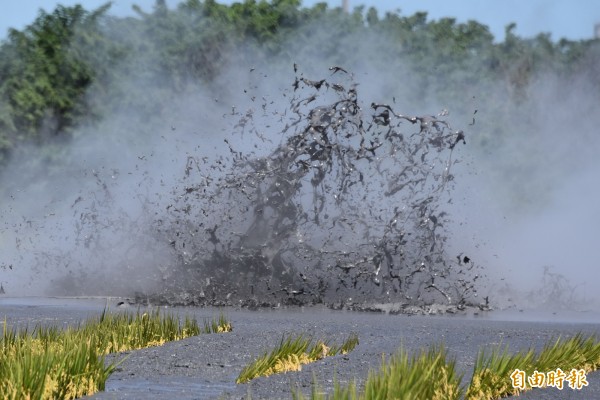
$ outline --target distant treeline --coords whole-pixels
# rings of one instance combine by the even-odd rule
[[[129,90],[131,83],[154,88],[157,95],[167,93],[174,96],[191,83],[214,84],[222,71],[239,61],[236,48],[250,49],[247,54],[260,54],[291,66],[302,50],[304,58],[311,56],[326,64],[360,64],[361,52],[352,49],[365,49],[378,56],[368,62],[383,69],[401,60],[407,79],[400,78],[390,86],[413,85],[414,102],[424,102],[432,95],[460,110],[468,106],[471,87],[482,93],[486,87],[502,87],[503,95],[478,100],[497,110],[496,121],[486,121],[490,136],[514,110],[506,107],[507,98],[515,105],[527,100],[529,86],[537,77],[550,74],[565,82],[583,76],[589,86],[600,94],[600,47],[597,40],[573,41],[562,39],[553,41],[547,33],[525,39],[514,35],[514,25],[507,26],[504,42],[495,41],[487,26],[473,21],[458,24],[452,17],[431,21],[424,12],[408,16],[390,12],[382,15],[373,8],[357,8],[349,14],[320,2],[309,9],[302,6],[300,0],[247,1],[224,6],[213,0],[184,0],[174,9],[169,9],[164,0],[157,0],[151,12],[136,8],[137,17],[115,17],[109,15],[110,3],[90,12],[79,5],[72,7],[58,6],[51,13],[41,12],[33,23],[21,31],[12,29],[0,47],[0,162],[6,162],[14,151],[25,144],[43,145],[68,140],[81,124],[92,124],[115,110],[127,108],[153,114],[156,105],[146,97]],[[357,38],[365,38],[366,44],[352,43]]]

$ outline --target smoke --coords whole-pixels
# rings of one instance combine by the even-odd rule
[[[374,34],[344,35],[342,21],[338,27],[306,26],[275,56],[252,46],[223,51],[224,64],[210,83],[188,81],[177,91],[169,89],[170,76],[123,74],[128,80],[119,82],[120,94],[135,101],[128,102],[95,86],[88,93],[89,101],[112,111],[101,120],[81,127],[67,147],[57,144],[54,149],[24,148],[2,173],[2,230],[0,244],[3,288],[11,295],[124,295],[180,303],[225,304],[303,304],[321,302],[339,306],[369,300],[416,303],[447,302],[455,305],[478,304],[485,295],[501,306],[542,306],[579,308],[592,297],[588,282],[597,277],[593,250],[598,240],[598,168],[593,150],[598,147],[597,95],[583,79],[566,83],[550,73],[536,78],[519,104],[511,103],[505,82],[470,83],[456,105],[440,89],[455,77],[433,72],[427,82],[411,77],[412,66],[388,52],[389,40]],[[408,166],[411,186],[403,187],[397,172]],[[418,149],[418,159],[407,164],[409,149]],[[458,138],[462,129],[466,137],[466,147]],[[140,63],[160,62],[140,56]],[[333,74],[333,64],[347,69]],[[501,132],[492,132],[490,126],[502,126]]]
[[[597,58],[592,51],[585,67],[567,80],[556,74],[541,74],[529,86],[525,97],[521,102],[509,104],[511,118],[505,121],[501,140],[494,142],[495,149],[487,148],[472,153],[471,164],[457,185],[456,198],[461,205],[455,213],[463,216],[470,233],[460,236],[462,244],[471,243],[470,253],[485,265],[490,278],[490,284],[496,288],[490,296],[497,306],[505,307],[586,310],[596,308],[599,300],[590,283],[598,279],[597,264],[594,249],[598,244],[600,220],[596,205],[600,196],[596,183],[600,166],[595,153],[600,143],[596,133],[599,120],[596,110],[599,98],[595,90],[592,59]],[[498,111],[479,108],[478,119],[491,118]],[[493,96],[503,91],[497,89],[487,95]]]

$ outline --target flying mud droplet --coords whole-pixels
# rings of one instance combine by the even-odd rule
[[[466,142],[464,133],[451,127],[444,112],[435,116],[407,116],[388,104],[362,100],[353,73],[336,65],[325,72],[327,78],[307,79],[294,64],[295,78],[277,101],[247,88],[248,105],[224,106],[223,119],[233,130],[215,144],[176,142],[186,128],[178,128],[168,140],[158,131],[160,146],[173,145],[173,150],[149,149],[148,154],[132,153],[136,169],[126,171],[102,165],[85,170],[82,188],[68,197],[62,218],[26,219],[13,226],[18,263],[34,265],[37,277],[50,272],[65,274],[53,280],[53,294],[70,295],[135,295],[137,302],[193,305],[233,305],[249,307],[324,304],[334,308],[377,309],[376,304],[394,304],[393,310],[408,310],[429,305],[447,305],[459,309],[475,302],[480,267],[466,256],[447,253],[449,217],[446,207],[452,196],[456,147]],[[153,174],[150,164],[171,157],[177,161],[176,175]]]
[[[263,116],[269,112],[280,117],[280,139],[266,138],[253,109],[238,114],[237,130],[226,141],[229,155],[219,158],[210,168],[218,171],[208,184],[201,168],[187,168],[182,174],[182,190],[175,190],[168,211],[170,223],[161,223],[156,230],[173,252],[175,262],[162,292],[139,293],[139,298],[174,304],[196,304],[257,306],[326,304],[333,307],[368,308],[374,303],[400,303],[413,306],[441,303],[462,307],[475,297],[476,267],[467,256],[454,258],[446,254],[444,247],[449,235],[444,224],[448,217],[443,207],[452,189],[453,152],[457,143],[465,143],[465,135],[439,116],[405,116],[389,105],[373,102],[364,110],[353,75],[341,67],[334,66],[328,79],[313,80],[296,75],[292,91],[283,96],[289,103],[285,109],[271,111],[266,99],[262,107]],[[236,139],[248,132],[255,133],[254,147],[264,150],[262,155],[236,150]],[[199,155],[188,160],[189,166],[206,164]]]

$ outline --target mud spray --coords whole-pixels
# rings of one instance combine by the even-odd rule
[[[392,105],[361,101],[353,75],[341,67],[330,67],[325,79],[309,80],[294,65],[295,79],[277,101],[250,98],[257,106],[240,112],[233,108],[225,118],[234,122],[232,133],[221,139],[225,153],[211,155],[201,149],[181,151],[182,174],[158,185],[169,185],[168,195],[150,194],[157,178],[143,171],[124,179],[119,169],[89,170],[82,173],[91,187],[66,203],[54,204],[44,220],[51,221],[61,206],[72,214],[72,232],[65,237],[39,237],[43,231],[68,232],[66,226],[37,226],[38,222],[26,221],[19,225],[21,232],[31,229],[39,235],[27,241],[22,233],[14,237],[18,251],[30,253],[40,275],[60,265],[68,270],[68,276],[57,279],[52,290],[70,294],[131,294],[122,291],[136,286],[133,277],[143,271],[151,275],[136,279],[145,288],[136,290],[136,297],[177,304],[228,304],[252,306],[327,304],[336,307],[395,302],[410,305],[442,303],[465,307],[475,293],[476,268],[467,256],[451,257],[445,252],[447,212],[442,207],[449,197],[454,178],[452,171],[454,148],[465,143],[464,132],[452,129],[443,116],[405,116]],[[104,265],[85,268],[86,256],[115,262],[116,251],[122,268]],[[53,252],[49,245],[64,239],[76,245],[69,253]],[[136,188],[128,194],[139,201],[138,207],[127,207],[122,185]],[[271,133],[265,131],[266,121],[276,115],[278,120]],[[147,156],[133,155],[143,162]],[[130,247],[120,248],[125,241]]]
[[[312,40],[309,35],[320,30],[307,28],[305,42],[289,44],[289,54],[300,54],[296,60],[312,60],[304,65],[285,55],[278,62],[284,68],[271,68],[272,60],[240,52],[211,86],[191,84],[176,94],[160,95],[151,112],[119,108],[98,125],[80,129],[69,146],[59,146],[49,164],[36,148],[25,151],[2,174],[1,284],[7,295],[94,295],[127,296],[137,301],[174,304],[261,306],[324,304],[335,308],[368,309],[391,303],[397,312],[437,304],[459,309],[472,305],[480,308],[537,306],[589,308],[592,293],[581,290],[584,281],[594,279],[592,251],[598,244],[597,184],[590,151],[598,140],[591,134],[598,125],[592,112],[597,96],[586,91],[585,82],[552,88],[541,78],[530,103],[550,105],[564,111],[547,114],[543,107],[503,124],[509,131],[522,120],[542,121],[530,137],[499,142],[494,153],[470,150],[496,111],[478,106],[478,95],[496,95],[500,104],[509,104],[504,92],[487,85],[465,89],[473,100],[473,108],[449,117],[446,105],[426,94],[423,82],[412,82],[402,61],[386,60],[386,42],[380,38],[337,37],[340,54],[347,54],[347,64],[332,66],[326,55],[329,40]],[[506,193],[526,192],[545,183],[551,188],[527,207],[511,207]],[[139,98],[152,98],[145,90],[157,82],[138,77],[122,84],[123,92]],[[546,165],[529,164],[516,174],[501,172],[547,150]],[[579,142],[571,138],[569,150],[559,146],[566,128],[580,131]],[[562,163],[576,152],[580,163]],[[413,109],[425,107],[434,112],[423,115]],[[563,93],[562,104],[552,97],[557,92]],[[507,174],[519,182],[507,185]]]

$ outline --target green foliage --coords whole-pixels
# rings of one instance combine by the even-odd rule
[[[364,395],[366,399],[457,399],[461,397],[462,391],[459,386],[461,377],[456,373],[454,360],[447,362],[447,355],[444,347],[433,347],[410,358],[405,351],[400,351],[391,357],[388,363],[384,361],[379,372],[370,374],[365,384]]]
[[[99,73],[93,61],[86,56],[102,50],[104,39],[99,30],[99,19],[107,12],[110,3],[93,12],[86,11],[79,5],[72,7],[58,6],[51,15],[42,10],[34,22],[22,31],[10,29],[8,41],[2,45],[0,61],[0,97],[4,103],[0,109],[0,137],[5,148],[21,140],[34,140],[41,144],[54,135],[69,133],[70,128],[81,118],[89,118],[90,114],[85,97],[85,92]]]
[[[83,340],[72,335],[61,336],[57,335],[52,342],[42,341],[30,335],[23,335],[10,332],[5,329],[1,345],[0,358],[0,391],[5,399],[49,399],[53,398],[70,399],[92,394],[99,390],[104,390],[105,381],[115,368],[115,363],[105,366],[104,357],[97,354],[97,341],[93,338]],[[47,333],[43,330],[37,331],[41,334]]]
[[[206,320],[204,323],[204,333],[218,333],[231,332],[233,329],[231,324],[224,315],[225,314],[220,314],[219,318],[214,318],[211,320]]]
[[[514,389],[511,384],[510,376],[513,371],[518,368],[528,372],[532,372],[534,365],[534,352],[531,350],[510,355],[507,348],[501,351],[499,348],[494,348],[491,353],[486,355],[485,351],[482,350],[479,354],[475,364],[473,376],[466,397],[472,399],[491,399],[496,398],[502,395],[511,393]]]
[[[334,380],[334,389],[331,396],[327,396],[318,389],[318,384],[314,381],[311,399],[316,400],[326,399],[347,400],[366,399],[364,400],[389,399],[442,400],[449,399],[456,400],[462,398],[464,391],[460,386],[461,376],[455,371],[455,360],[448,360],[447,352],[443,346],[432,346],[426,351],[422,351],[410,357],[402,348],[388,360],[383,358],[380,370],[370,372],[362,390],[359,391],[355,382],[343,386]],[[298,391],[292,391],[292,398],[301,400],[304,396]]]
[[[169,341],[179,340],[200,334],[201,330],[195,320],[186,318],[181,326],[178,318],[174,315],[162,315],[157,308],[156,311],[131,313],[110,313],[105,310],[98,319],[90,319],[78,328],[78,333],[87,336],[95,335],[98,339],[100,352],[104,354],[119,352],[152,346],[161,345]]]
[[[393,72],[401,66],[403,70],[382,91],[390,97],[402,87],[416,109],[431,104],[431,99],[452,108],[453,113],[461,115],[472,113],[474,96],[479,108],[490,113],[479,119],[477,140],[472,144],[484,150],[496,148],[510,138],[525,134],[530,127],[525,123],[509,131],[504,126],[509,118],[527,115],[528,110],[520,107],[528,98],[531,85],[540,75],[550,74],[565,82],[579,74],[586,74],[590,86],[600,92],[599,74],[590,73],[598,63],[599,41],[552,40],[547,33],[528,39],[520,38],[514,32],[515,24],[507,26],[505,39],[501,42],[494,38],[487,27],[475,21],[458,23],[452,17],[431,21],[423,11],[410,16],[393,11],[380,16],[375,8],[356,8],[350,15],[323,2],[304,8],[299,0],[246,0],[227,5],[211,0],[185,0],[171,10],[164,0],[157,0],[151,12],[134,6],[138,17],[119,18],[107,16],[110,2],[94,11],[87,11],[79,5],[71,7],[59,6],[51,13],[41,11],[35,21],[22,31],[12,30],[0,47],[0,163],[22,144],[34,142],[45,146],[49,142],[68,139],[76,126],[91,123],[118,110],[128,110],[132,114],[161,119],[165,102],[197,83],[216,85],[222,73],[246,54],[262,54],[271,63],[289,66],[300,58],[326,64],[364,65],[364,49],[369,49],[369,67]],[[516,168],[531,168],[526,164]]]
[[[530,350],[510,354],[507,349],[493,348],[491,352],[480,351],[476,361],[472,378],[466,390],[460,384],[462,376],[456,373],[454,360],[448,360],[447,353],[443,346],[432,346],[427,350],[422,350],[410,358],[402,348],[386,362],[385,357],[379,370],[370,372],[362,390],[358,389],[356,381],[344,386],[334,379],[333,393],[329,396],[319,388],[318,382],[314,379],[310,398],[314,400],[333,399],[337,400],[414,399],[450,399],[489,400],[518,394],[523,390],[528,390],[530,381],[526,380],[524,389],[514,388],[511,376],[516,369],[526,373],[526,378],[535,373],[553,371],[559,368],[565,371],[565,385],[569,384],[567,376],[569,370],[577,370],[587,372],[597,370],[600,366],[600,344],[594,336],[586,338],[580,333],[567,340],[560,339],[546,344],[537,356]],[[292,398],[299,400],[304,398],[300,391],[292,389]]]
[[[164,315],[157,309],[149,312],[125,313],[112,314],[106,310],[97,318],[92,318],[75,328],[61,330],[55,327],[36,327],[32,333],[27,330],[9,330],[4,323],[3,335],[0,339],[0,392],[4,398],[15,399],[72,399],[92,394],[100,390],[104,390],[105,382],[117,366],[114,362],[105,366],[105,354],[159,345],[169,341],[178,340],[203,333],[195,319],[186,317],[182,323],[173,315]],[[222,314],[217,320],[205,321],[206,333],[231,331],[231,325]]]
[[[493,399],[510,395],[518,395],[520,391],[531,389],[526,380],[524,389],[515,388],[511,379],[511,374],[517,369],[525,372],[526,376],[530,376],[535,372],[540,372],[545,374],[558,368],[567,372],[573,369],[582,369],[587,372],[595,370],[600,366],[600,344],[595,337],[584,338],[582,334],[578,334],[571,338],[566,340],[557,339],[554,343],[547,343],[537,357],[532,349],[516,353],[511,355],[506,348],[502,351],[495,347],[489,355],[484,351],[480,352],[475,365],[472,379],[466,394],[466,399]]]
[[[314,342],[312,338],[301,335],[294,337],[282,338],[278,346],[269,352],[267,352],[250,364],[243,368],[235,382],[237,383],[245,383],[259,376],[268,376],[277,373],[300,370],[302,365],[317,361],[328,356],[334,356],[338,354],[345,354],[353,350],[358,344],[358,338],[356,334],[350,334],[344,343],[340,345],[333,345],[326,341],[318,340]]]

